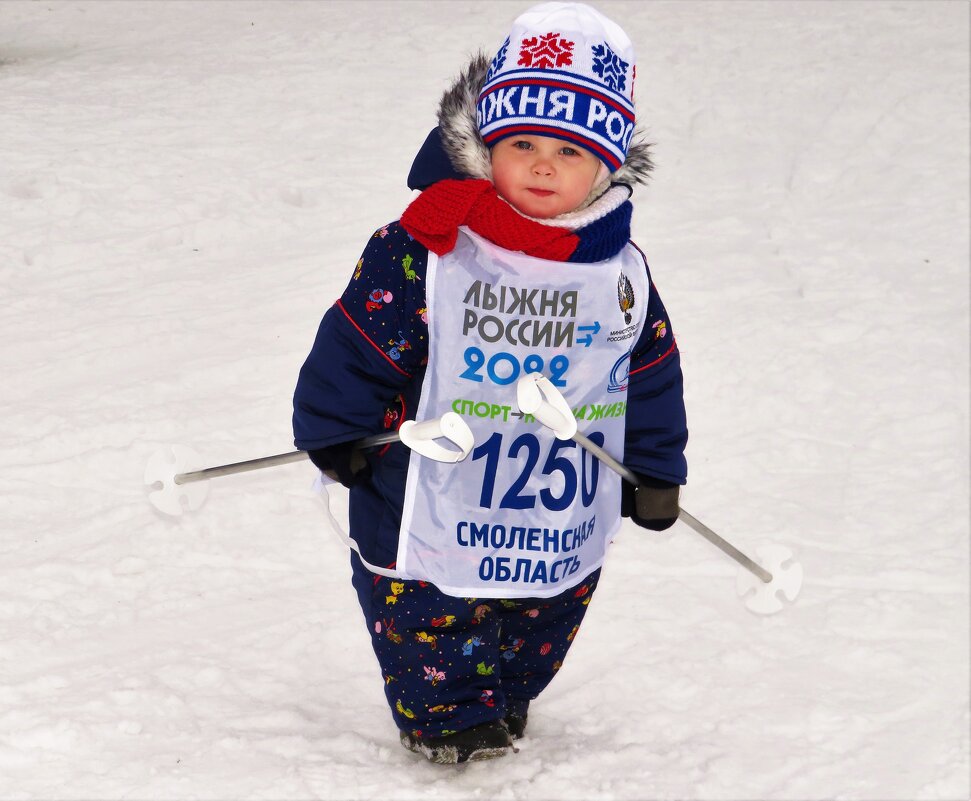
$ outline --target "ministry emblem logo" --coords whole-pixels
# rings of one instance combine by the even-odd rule
[[[617,286],[618,301],[621,312],[624,314],[625,323],[630,324],[632,317],[631,311],[635,304],[635,298],[633,288],[630,281],[625,274],[620,273]]]

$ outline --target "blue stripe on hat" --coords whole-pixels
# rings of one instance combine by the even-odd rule
[[[544,129],[547,135],[560,135],[583,144],[614,171],[623,163],[634,129],[633,114],[611,94],[591,88],[583,82],[552,79],[533,71],[522,77],[510,76],[487,85],[481,94],[477,107],[477,123],[483,139],[490,144],[505,136],[502,129],[511,128],[522,134],[526,125]]]
[[[529,69],[525,70],[510,70],[501,73],[485,84],[479,95],[478,101],[499,87],[508,83],[519,84],[532,84],[537,82],[588,93],[602,100],[633,120],[634,116],[634,106],[626,95],[614,90],[602,83],[588,79],[576,73],[553,69]]]

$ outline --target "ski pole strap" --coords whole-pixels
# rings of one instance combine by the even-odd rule
[[[344,528],[334,515],[331,506],[332,497],[328,489],[329,485],[338,484],[321,473],[313,484],[313,489],[320,495],[323,502],[324,514],[331,527],[343,543],[357,554],[365,568],[372,573],[387,577],[401,580],[405,578],[396,571],[371,564],[364,557],[358,544]]]

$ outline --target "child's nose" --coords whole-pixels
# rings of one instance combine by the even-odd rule
[[[533,172],[538,175],[550,175],[553,171],[553,167],[551,162],[544,158],[538,158],[533,165]]]

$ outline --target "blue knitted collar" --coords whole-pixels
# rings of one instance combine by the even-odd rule
[[[631,238],[630,229],[633,208],[631,202],[627,199],[620,206],[578,229],[574,232],[579,239],[579,244],[568,260],[572,262],[589,263],[606,260],[614,256],[624,248]]]

